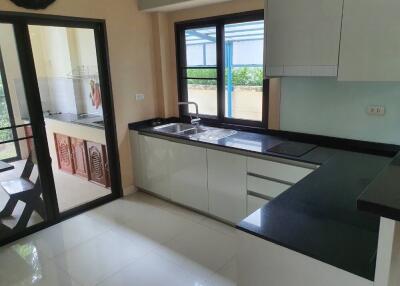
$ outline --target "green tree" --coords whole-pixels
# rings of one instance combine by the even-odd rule
[[[232,72],[233,86],[263,86],[263,67],[235,67]],[[191,78],[208,78],[204,80],[192,79],[188,80],[188,84],[211,85],[216,85],[216,69],[188,69],[187,76]],[[209,78],[215,78],[215,80],[209,80]],[[226,78],[227,76],[227,70],[226,72]]]

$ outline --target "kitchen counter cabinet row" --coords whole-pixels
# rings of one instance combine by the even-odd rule
[[[175,142],[164,139],[142,135],[135,131],[131,133],[131,137],[135,166],[135,178],[137,187],[178,203],[211,215],[233,224],[237,224],[247,216],[285,191],[313,171],[313,164],[308,168],[296,166],[300,163],[286,160],[284,163],[249,157],[242,155]]]

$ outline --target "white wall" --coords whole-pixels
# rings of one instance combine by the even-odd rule
[[[95,109],[90,98],[90,80],[93,79],[97,82],[99,81],[98,75],[97,58],[95,42],[94,31],[90,29],[37,26],[31,26],[29,27],[34,56],[36,69],[38,77],[43,109],[44,111],[79,114],[84,113],[94,113],[102,115],[102,108]],[[75,75],[83,75],[82,77]]]
[[[281,83],[281,130],[346,138],[375,142],[395,144],[400,144],[400,83],[384,83],[370,82],[366,83],[350,82],[337,82],[336,78],[282,78]],[[368,105],[383,105],[386,109],[386,114],[382,116],[371,116],[366,113]]]

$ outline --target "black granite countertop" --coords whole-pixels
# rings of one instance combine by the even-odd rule
[[[371,182],[375,179],[390,162],[392,158],[390,157],[319,147],[300,157],[284,156],[265,151],[271,147],[288,140],[274,136],[239,131],[236,135],[214,142],[200,141],[200,143],[214,145],[225,148],[242,150],[263,155],[282,157],[293,160],[321,165],[317,170],[293,186],[288,190],[242,221],[236,228],[334,266],[370,280],[374,280],[377,248],[379,231],[379,216],[370,213],[359,211],[357,207],[357,199]],[[128,125],[130,129],[139,131],[144,134],[160,134],[152,129],[155,125],[169,123],[169,120],[160,122],[148,121]],[[192,140],[172,135],[183,140]],[[161,134],[167,137],[171,135]]]
[[[362,210],[373,213],[380,216],[395,220],[400,221],[400,153],[391,162],[377,177],[366,189],[364,193],[359,198],[357,202],[359,210]]]
[[[289,156],[267,151],[271,148],[279,144],[287,141],[286,139],[275,136],[266,135],[264,134],[239,131],[235,134],[229,137],[216,141],[200,140],[196,140],[156,131],[152,128],[162,124],[166,124],[177,121],[175,118],[171,119],[156,121],[158,120],[152,120],[135,123],[131,123],[128,127],[132,130],[135,130],[144,133],[155,134],[163,136],[172,137],[176,139],[221,147],[253,153],[259,155],[264,155],[271,156],[298,161],[311,164],[320,165],[331,157],[336,151],[336,150],[330,148],[320,147],[317,148],[300,157]]]
[[[337,151],[325,164],[281,195],[240,223],[237,228],[337,267],[370,280],[374,280],[376,258],[379,230],[379,217],[374,215],[357,210],[356,200],[368,185],[390,161],[389,158],[345,151]]]
[[[55,113],[57,114],[46,115],[45,118],[59,121],[67,123],[82,125],[94,128],[101,129],[105,129],[103,128],[105,127],[100,124],[92,124],[92,122],[99,121],[103,121],[103,117],[99,115],[88,115],[88,118],[83,118],[76,114],[70,113]]]

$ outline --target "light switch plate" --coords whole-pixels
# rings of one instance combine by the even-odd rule
[[[372,106],[368,106],[367,111],[368,115],[379,116],[384,116],[385,114],[385,108],[384,106],[374,105],[370,105]]]
[[[145,96],[144,94],[136,94],[136,101],[143,101]]]

